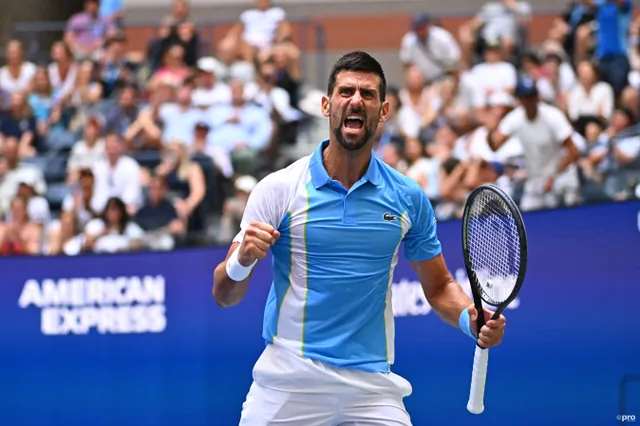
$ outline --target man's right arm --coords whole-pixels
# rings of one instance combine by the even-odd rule
[[[243,281],[237,282],[231,279],[226,272],[226,264],[234,251],[240,247],[240,243],[233,243],[230,248],[225,260],[216,267],[214,273],[214,284],[212,292],[214,298],[217,304],[222,307],[228,307],[238,304],[244,297],[247,291],[251,274]]]

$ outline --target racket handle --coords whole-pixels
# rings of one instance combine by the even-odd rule
[[[486,377],[488,361],[488,349],[483,349],[476,345],[473,368],[469,400],[467,406],[468,411],[473,414],[481,414],[484,410],[484,397]]]

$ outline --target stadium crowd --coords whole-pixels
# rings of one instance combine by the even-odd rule
[[[144,55],[130,53],[123,29],[127,19],[114,1],[85,0],[83,10],[69,18],[64,38],[51,46],[51,62],[39,66],[29,61],[19,40],[6,44],[6,63],[0,70],[0,95],[4,112],[0,120],[0,255],[69,255],[149,249],[166,251],[176,247],[229,242],[238,226],[249,194],[261,177],[294,161],[291,148],[320,121],[318,142],[327,135],[317,98],[325,88],[314,88],[301,76],[300,51],[294,42],[285,10],[267,0],[258,0],[214,46],[208,46],[192,20],[187,0],[174,0],[171,12],[160,24]],[[434,205],[439,220],[459,218],[468,193],[480,184],[493,181],[511,194],[524,211],[640,197],[640,135],[638,127],[640,76],[640,20],[635,20],[630,0],[584,0],[572,2],[553,24],[544,43],[533,47],[527,40],[534,2],[506,0],[489,2],[453,35],[427,14],[416,14],[399,46],[399,58],[404,66],[404,85],[386,90],[391,106],[390,120],[376,132],[375,154],[391,166],[418,181]]]

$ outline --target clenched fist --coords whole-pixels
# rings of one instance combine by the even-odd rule
[[[257,260],[265,258],[270,248],[277,240],[281,234],[271,225],[255,221],[252,221],[246,231],[242,242],[238,251],[238,261],[241,265],[246,267],[251,265]]]

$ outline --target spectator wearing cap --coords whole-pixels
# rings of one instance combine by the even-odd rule
[[[115,30],[115,26],[107,20],[99,16],[99,9],[100,5],[98,0],[84,0],[84,10],[72,16],[68,21],[64,39],[71,49],[77,59],[84,59],[88,58],[96,60],[101,56],[104,43],[109,33]]]
[[[158,110],[158,116],[163,126],[162,139],[165,142],[178,140],[185,144],[190,145],[193,139],[193,130],[196,123],[205,119],[206,117],[203,112],[199,110],[192,105],[193,93],[193,84],[189,83],[177,89],[176,102],[162,104]]]
[[[506,58],[512,55],[516,49],[522,29],[527,29],[531,20],[531,6],[527,1],[508,0],[490,1],[486,3],[475,17],[463,24],[460,28],[459,35],[465,60],[469,66],[472,64],[475,53],[482,54],[489,41],[499,39],[503,41],[499,47]]]
[[[495,38],[485,40],[484,61],[472,67],[470,71],[470,77],[473,81],[475,93],[475,105],[485,107],[489,95],[494,92],[506,92],[512,94],[517,82],[517,71],[513,64],[504,60],[504,54],[501,46],[502,40]]]
[[[628,56],[629,45],[628,36],[633,9],[632,0],[596,0],[597,9],[596,20],[597,24],[596,35],[597,42],[595,56],[599,64],[599,73],[603,81],[608,82],[612,87],[616,97],[620,95],[627,84],[630,67]]]
[[[215,146],[219,147],[231,155],[233,167],[236,172],[246,174],[253,174],[257,165],[256,161],[261,152],[266,149],[273,135],[273,124],[268,112],[264,108],[247,102],[245,98],[244,82],[235,79],[230,85],[232,93],[232,103],[228,105],[222,105],[211,108],[209,115],[212,125],[213,133],[211,143]]]
[[[207,109],[215,105],[224,104],[231,102],[231,92],[228,85],[218,80],[218,76],[222,71],[222,65],[214,57],[204,57],[199,59],[197,67],[198,71],[196,80],[197,84],[192,96],[193,103],[197,108]]]
[[[599,80],[599,76],[598,71],[591,61],[583,61],[579,66],[577,71],[578,83],[570,91],[568,95],[567,105],[568,109],[568,117],[579,132],[584,135],[585,120],[589,118],[594,117],[605,121],[609,121],[612,115],[615,101],[613,89],[609,83]]]
[[[153,250],[170,250],[174,248],[175,244],[175,238],[184,236],[186,229],[185,224],[180,218],[174,206],[167,197],[167,183],[164,177],[157,175],[151,176],[148,188],[148,194],[142,207],[136,214],[135,221],[145,232],[143,239],[144,245]]]
[[[117,133],[108,133],[105,137],[105,148],[106,158],[94,164],[92,170],[95,180],[95,197],[97,198],[96,205],[100,211],[105,206],[108,199],[112,197],[117,197],[123,201],[127,207],[127,211],[133,214],[139,208],[141,201],[140,166],[134,159],[124,154],[125,152],[125,143],[121,136]]]
[[[21,181],[27,181],[32,183],[37,193],[42,194],[46,192],[46,184],[42,170],[37,166],[26,162],[20,161],[19,155],[19,141],[14,137],[9,137],[4,140],[2,144],[2,159],[0,162],[0,213],[6,212],[9,208],[10,203],[17,193]]]
[[[67,164],[67,183],[74,183],[78,181],[81,169],[90,169],[95,164],[105,159],[104,138],[100,137],[100,118],[93,116],[89,121],[84,129],[84,137],[73,145]]]
[[[431,82],[437,81],[458,67],[461,56],[460,48],[451,33],[433,23],[429,14],[420,13],[413,16],[410,31],[404,35],[401,43],[400,54],[400,59],[405,66],[414,65],[422,72],[426,81]]]
[[[576,204],[579,200],[579,186],[575,163],[579,157],[579,152],[572,139],[574,130],[562,111],[539,100],[537,87],[532,79],[524,78],[517,84],[516,95],[521,104],[500,120],[497,116],[488,123],[488,143],[495,152],[502,147],[510,137],[516,136],[522,145],[527,171],[527,177],[520,205],[524,211],[557,207],[562,200],[567,205]]]

